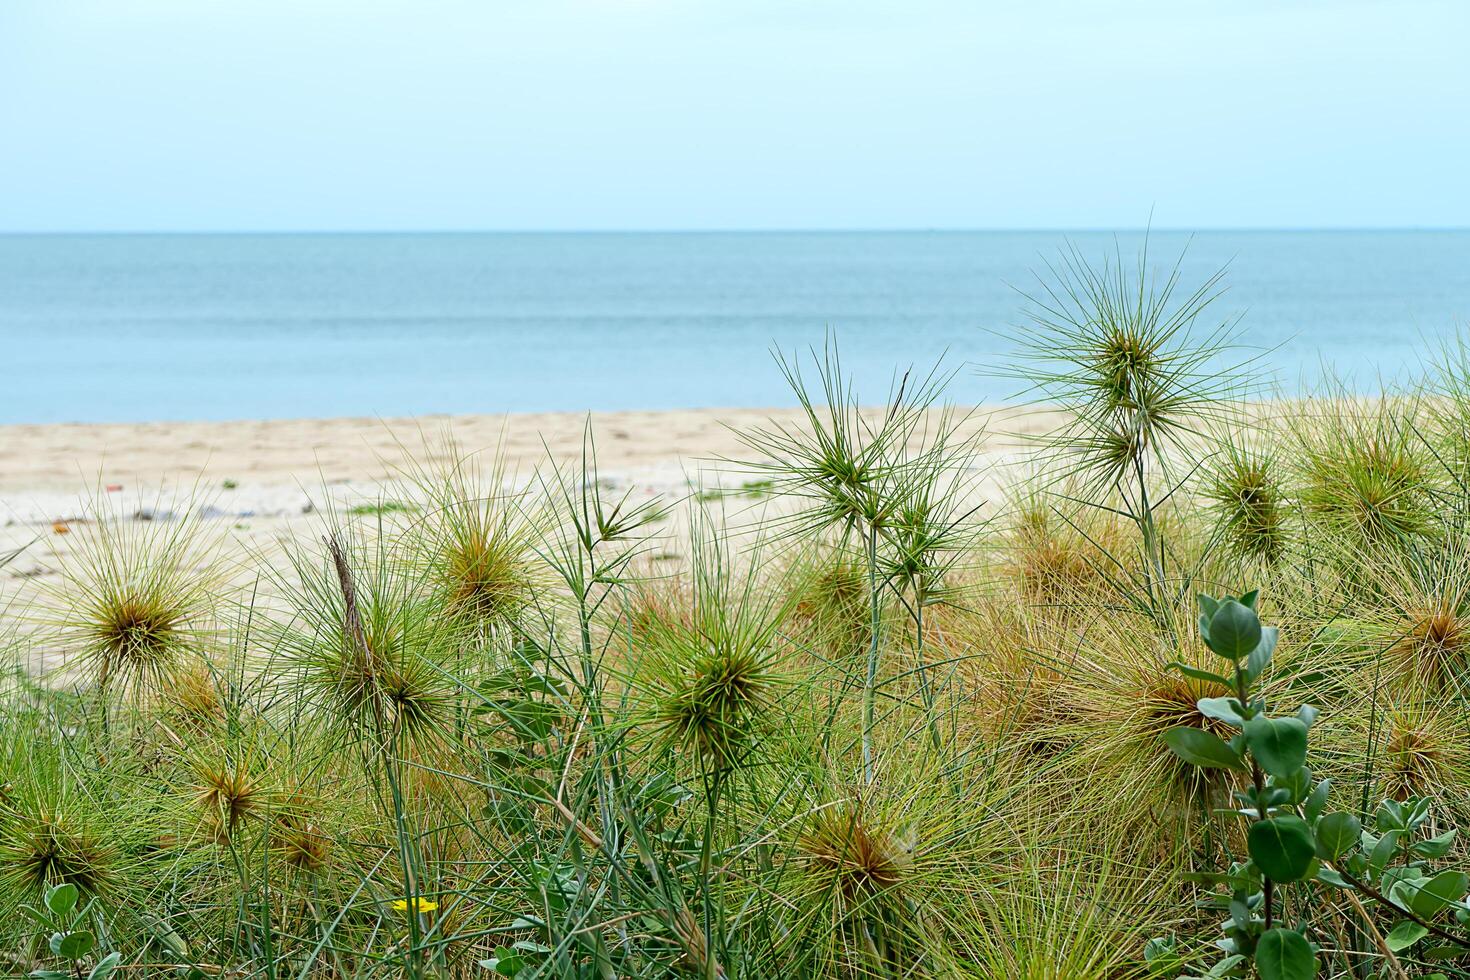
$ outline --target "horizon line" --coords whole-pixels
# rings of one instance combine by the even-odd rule
[[[0,229],[0,238],[8,237],[157,236],[321,236],[464,235],[800,235],[819,234],[959,234],[1188,233],[1357,233],[1470,232],[1470,225],[1334,225],[1090,226],[1025,227],[941,226],[762,227],[532,228],[266,228],[60,229]]]

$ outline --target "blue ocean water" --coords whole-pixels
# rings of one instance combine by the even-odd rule
[[[895,368],[946,356],[959,372],[951,396],[966,403],[1001,399],[1015,390],[982,370],[1005,360],[1026,290],[1068,239],[1086,256],[1102,259],[1115,247],[1112,233],[908,232],[904,233],[764,233],[0,236],[0,422],[164,420],[639,408],[785,405],[793,400],[770,359],[769,349],[819,345],[830,327],[866,401],[881,401]],[[1215,312],[1241,314],[1241,341],[1274,350],[1267,360],[1288,392],[1318,376],[1324,362],[1362,381],[1413,369],[1428,348],[1470,321],[1470,231],[1272,232],[1152,233],[1151,257],[1166,266],[1185,248],[1183,283],[1190,286],[1227,263],[1229,289]],[[1139,233],[1116,236],[1125,256],[1135,254]]]

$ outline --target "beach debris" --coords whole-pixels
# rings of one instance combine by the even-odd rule
[[[229,519],[248,518],[256,516],[256,511],[252,509],[226,509],[213,505],[202,505],[198,511],[198,516],[203,519]]]
[[[54,534],[61,535],[69,534],[70,530],[69,523],[65,520],[56,520],[51,523],[51,528]]]
[[[115,493],[123,491],[123,484],[107,484],[105,487],[105,492],[110,493]]]

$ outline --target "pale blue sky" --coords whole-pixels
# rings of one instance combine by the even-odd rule
[[[330,0],[0,0],[0,230],[828,228],[1067,228],[1139,226],[1151,212],[1164,227],[1470,226],[1470,3],[1465,0]]]

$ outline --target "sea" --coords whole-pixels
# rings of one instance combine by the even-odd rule
[[[1142,232],[902,232],[0,235],[0,423],[207,420],[791,405],[795,400],[773,354],[802,357],[833,342],[860,401],[882,404],[895,377],[911,367],[950,373],[948,398],[969,405],[1026,397],[1009,372],[1031,300],[1044,295],[1065,249],[1090,262],[1136,264],[1146,237]],[[1177,265],[1183,293],[1223,270],[1224,292],[1196,325],[1203,336],[1228,321],[1240,350],[1278,393],[1302,393],[1333,376],[1362,390],[1412,377],[1470,322],[1470,231],[1154,231],[1147,235],[1147,267],[1163,278]]]

